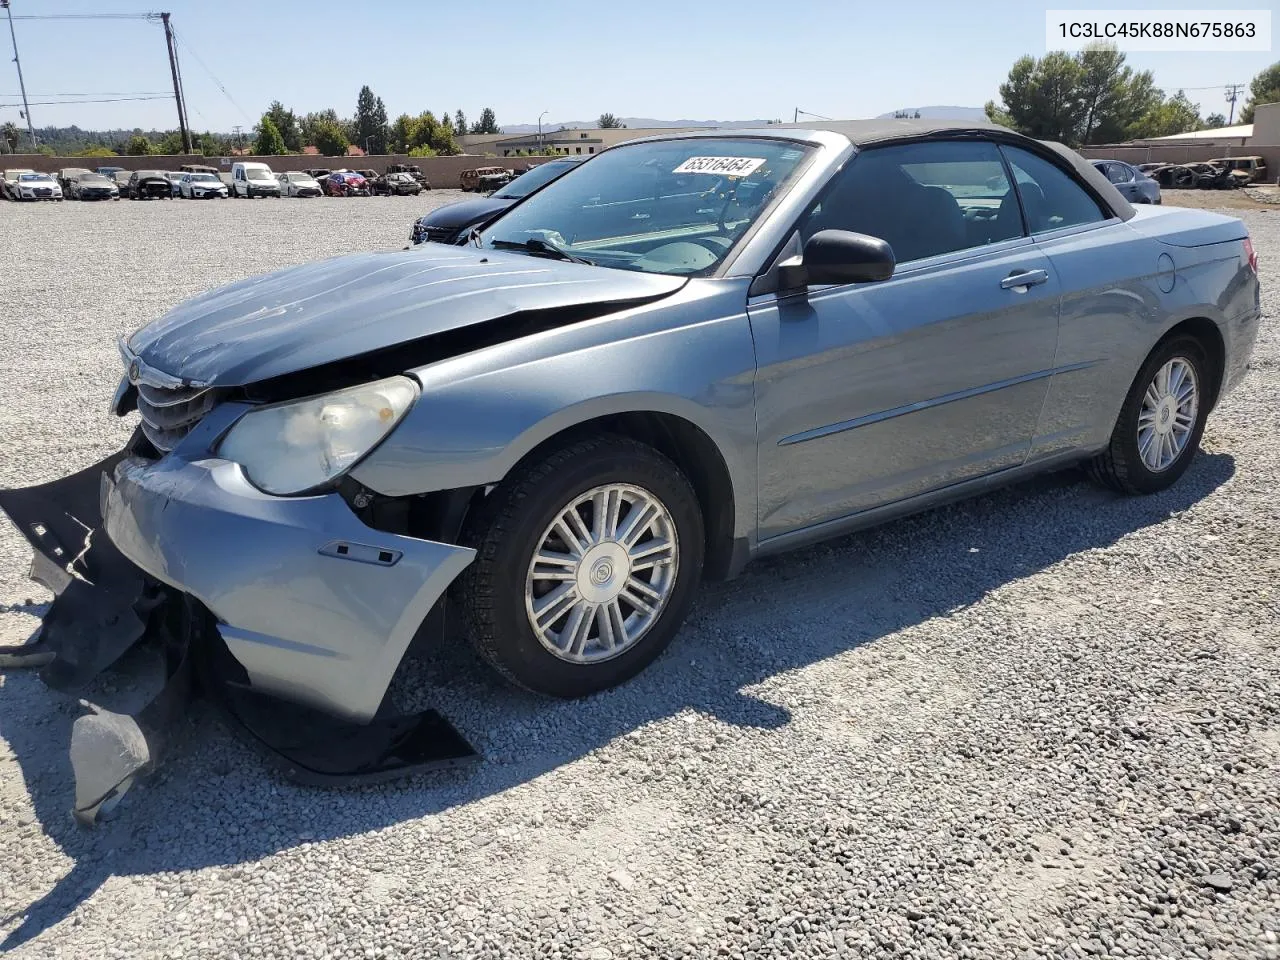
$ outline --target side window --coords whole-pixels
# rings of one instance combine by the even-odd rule
[[[1123,183],[1130,182],[1133,178],[1128,167],[1122,164],[1113,162],[1107,165],[1107,171],[1108,179],[1113,183]]]
[[[1013,172],[1031,233],[1041,233],[1091,223],[1101,222],[1108,218],[1087,191],[1067,173],[1052,163],[1020,148],[1006,145],[1002,148]]]
[[[841,229],[877,236],[889,243],[899,264],[1023,236],[1023,227],[1016,193],[1012,190],[997,146],[983,141],[919,143],[866,149],[837,174],[814,208],[801,220],[801,233],[804,240],[823,229]]]

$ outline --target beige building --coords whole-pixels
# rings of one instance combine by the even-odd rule
[[[527,154],[549,149],[560,155],[592,155],[608,147],[637,138],[683,131],[709,129],[704,127],[685,128],[587,128],[567,130],[545,130],[539,135],[536,131],[518,135],[468,135],[458,138],[460,146],[469,154],[491,154],[498,157],[514,157],[522,151]]]

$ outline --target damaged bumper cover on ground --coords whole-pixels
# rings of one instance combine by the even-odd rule
[[[226,709],[235,726],[269,751],[293,777],[311,782],[378,779],[475,756],[463,739],[436,713],[393,716],[386,706],[386,689],[412,638],[448,586],[475,554],[466,548],[385,533],[363,525],[337,493],[291,498],[267,496],[248,484],[237,464],[216,458],[186,459],[179,450],[157,461],[134,455],[129,449],[70,477],[43,486],[0,493],[0,505],[35,548],[32,576],[58,594],[33,644],[5,651],[0,666],[43,666],[42,676],[53,688],[77,692],[141,638],[162,643],[167,671],[164,689],[133,718],[95,708],[75,725],[72,748],[77,817],[86,822],[154,765],[181,714],[193,681]]]

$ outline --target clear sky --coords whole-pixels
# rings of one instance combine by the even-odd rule
[[[1010,0],[867,2],[863,0],[734,0],[724,3],[654,0],[154,0],[173,14],[191,124],[196,130],[250,128],[273,98],[300,113],[332,106],[343,116],[353,115],[359,87],[369,83],[390,114],[463,110],[472,121],[488,105],[501,123],[556,122],[593,119],[601,113],[666,119],[786,119],[796,107],[837,119],[871,116],[900,107],[936,104],[979,106],[992,97],[1018,55],[1045,53],[1045,9],[1069,6]],[[172,93],[162,28],[140,20],[15,20],[19,49],[36,126],[75,124],[87,129],[177,127],[172,100],[49,106],[55,94]],[[1271,53],[1129,54],[1130,65],[1151,70],[1166,93],[1184,87],[1204,115],[1225,109],[1222,85],[1244,82],[1280,56]],[[153,0],[12,0],[13,14],[144,13]],[[7,25],[0,23],[0,121],[20,122]],[[1091,7],[1196,9],[1194,4],[1137,0],[1111,5],[1094,0]],[[1243,0],[1229,6],[1265,9],[1273,3]],[[1224,6],[1201,0],[1200,9]]]

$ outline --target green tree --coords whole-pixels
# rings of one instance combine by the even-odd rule
[[[1250,96],[1239,115],[1239,123],[1253,123],[1256,105],[1260,104],[1280,102],[1280,61],[1273,64],[1255,76],[1250,84]]]
[[[413,141],[416,125],[416,119],[406,114],[401,114],[389,125],[388,140],[388,148],[391,153],[407,153]]]
[[[408,152],[408,156],[415,158],[431,157],[437,155],[436,150],[428,145],[422,145],[411,148]]]
[[[1183,91],[1179,90],[1177,94],[1153,107],[1141,120],[1142,136],[1147,137],[1169,136],[1200,130],[1203,124],[1200,118],[1198,104],[1191,103]]]
[[[11,153],[16,152],[16,148],[19,137],[19,131],[17,126],[14,122],[10,121],[4,123],[0,130],[0,137],[6,150]]]
[[[1221,113],[1212,113],[1204,119],[1204,126],[1208,129],[1213,129],[1226,126],[1227,120],[1226,116]]]
[[[365,85],[361,89],[358,96],[356,112],[354,120],[355,128],[354,132],[356,144],[367,152],[376,153],[385,153],[387,117],[385,106],[380,99],[375,97],[369,86]]]
[[[83,148],[74,155],[89,158],[105,158],[118,156],[114,151],[104,146],[98,145]]]
[[[1116,113],[1124,99],[1125,93],[1132,77],[1132,70],[1125,66],[1125,56],[1112,44],[1097,44],[1082,51],[1076,59],[1081,68],[1079,91],[1084,118],[1079,140],[1085,144],[1093,142],[1094,133]]]
[[[602,129],[618,129],[622,127],[621,120],[611,113],[603,113],[598,117],[597,126]]]
[[[169,131],[158,142],[155,146],[157,153],[164,155],[179,155],[185,152],[180,132],[178,131]]]
[[[146,136],[140,133],[135,133],[128,138],[125,147],[125,154],[135,156],[150,155],[155,153],[152,143]]]
[[[258,127],[258,132],[253,151],[255,155],[263,156],[268,155],[283,155],[287,152],[285,144],[280,132],[269,116],[264,115]]]
[[[388,152],[387,136],[388,128],[388,115],[383,100],[379,97],[376,101],[374,112],[374,132],[370,141],[370,145],[374,154],[383,155]]]
[[[1083,107],[1079,95],[1081,68],[1077,60],[1065,52],[1052,52],[1038,60],[1030,56],[1022,56],[1012,67],[1006,81],[999,88],[1002,104],[998,110],[1009,118],[1011,125],[1022,133],[1041,139],[1055,140],[1073,144],[1077,142],[1076,135],[1083,113]]]
[[[307,113],[300,119],[299,124],[303,145],[319,146],[316,139],[317,132],[321,125],[328,123],[337,126],[342,126],[335,109],[329,108],[321,111]]]
[[[468,127],[465,115],[460,108],[454,116],[454,127],[456,135],[465,135],[468,131]]]
[[[410,150],[426,146],[434,148],[434,142],[439,139],[439,124],[434,115],[431,111],[425,111],[413,120],[412,135],[408,143]]]
[[[286,109],[280,101],[276,100],[271,103],[263,118],[269,118],[279,132],[288,153],[300,153],[303,146],[303,139],[299,121],[293,111]]]
[[[496,118],[494,112],[491,108],[485,107],[482,112],[479,121],[473,125],[471,132],[474,134],[499,134],[502,132],[496,122]]]
[[[312,143],[323,156],[345,156],[350,142],[340,124],[333,120],[323,119],[316,122],[313,127]]]

